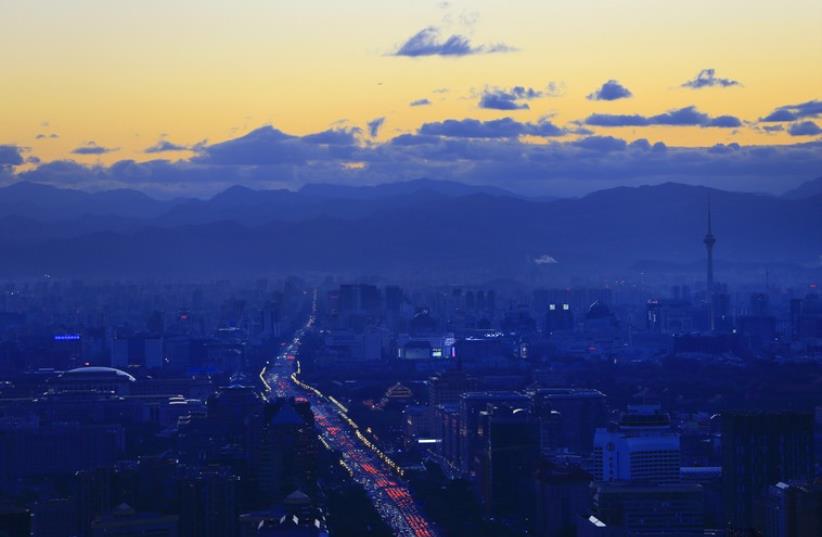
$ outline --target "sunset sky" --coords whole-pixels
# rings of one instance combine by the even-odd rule
[[[822,6],[818,0],[761,1],[529,0],[454,2],[331,1],[100,0],[1,0],[0,5],[0,183],[26,179],[79,188],[135,187],[159,195],[207,195],[236,182],[257,188],[293,188],[311,180],[367,184],[425,176],[493,184],[525,192],[577,194],[607,186],[671,180],[777,193],[822,174]]]

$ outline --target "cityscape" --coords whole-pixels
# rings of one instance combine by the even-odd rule
[[[140,2],[13,0],[0,7],[3,84],[0,103],[0,537],[822,537],[822,75],[822,4],[802,0],[709,2],[435,2],[406,5],[370,2]]]

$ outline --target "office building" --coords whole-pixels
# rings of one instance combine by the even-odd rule
[[[667,413],[662,412],[658,405],[629,405],[628,411],[624,413],[618,425],[614,427],[597,429],[594,438],[593,465],[594,476],[597,481],[641,481],[654,483],[675,482],[679,479],[680,461],[680,439],[678,434],[671,429],[670,419]]]
[[[813,476],[813,417],[811,413],[789,412],[726,412],[721,415],[723,498],[727,521],[734,529],[748,529],[753,527],[755,501],[765,493],[768,487],[782,481],[808,479]]]

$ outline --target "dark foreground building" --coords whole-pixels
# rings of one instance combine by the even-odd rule
[[[766,493],[769,487],[782,481],[808,479],[813,477],[813,416],[809,413],[785,412],[724,412],[721,419],[722,445],[723,499],[727,521],[732,528],[741,530],[754,527],[755,506]]]

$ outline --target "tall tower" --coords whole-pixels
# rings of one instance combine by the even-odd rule
[[[710,193],[708,198],[707,221],[707,232],[703,241],[705,245],[707,253],[707,277],[706,281],[707,287],[706,289],[709,306],[710,324],[711,331],[715,330],[714,294],[713,252],[716,239],[712,232],[712,223]]]

